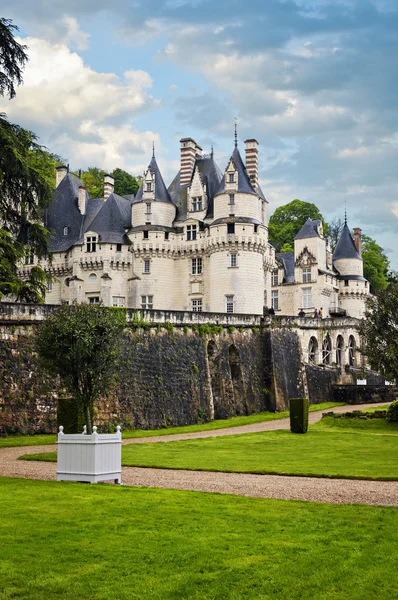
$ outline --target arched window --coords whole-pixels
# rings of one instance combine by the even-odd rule
[[[322,363],[325,365],[330,365],[331,363],[331,356],[332,346],[331,341],[329,335],[327,335],[323,341],[322,348]]]
[[[338,335],[336,342],[336,365],[341,366],[343,362],[343,357],[344,341],[342,336]]]
[[[309,342],[308,353],[308,363],[311,364],[317,364],[318,360],[318,343],[316,338],[315,337],[311,337]]]
[[[88,278],[90,282],[95,282],[97,279],[97,275],[95,273],[91,273]]]
[[[351,335],[349,338],[348,345],[348,353],[349,365],[351,366],[355,366],[356,352],[356,344],[354,336]]]

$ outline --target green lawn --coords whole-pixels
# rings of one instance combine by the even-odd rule
[[[395,425],[395,433],[391,434],[389,424],[385,423],[388,435],[375,435],[359,429],[346,429],[342,431],[337,427],[327,430],[328,425],[333,428],[333,419],[327,418],[324,425],[315,424],[306,435],[292,434],[286,430],[281,430],[251,434],[179,441],[180,442],[136,444],[123,445],[122,453],[122,465],[132,466],[246,473],[304,475],[313,476],[394,480],[398,479],[398,425]],[[56,452],[51,453],[27,455],[21,458],[31,460],[56,460]],[[375,421],[366,421],[371,431]]]
[[[224,495],[165,490],[124,488],[108,485],[89,485],[9,479],[0,479],[0,598],[31,600],[186,600],[386,600],[398,597],[398,508],[345,505],[332,505],[247,498]]]
[[[380,433],[398,435],[398,423],[394,422],[389,422],[384,419],[371,419],[367,420],[356,418],[342,418],[324,417],[317,423],[310,428],[320,430],[333,430],[341,431],[345,430],[349,432],[376,433]]]
[[[247,416],[240,416],[222,420],[214,420],[206,423],[152,430],[124,430],[122,433],[123,439],[158,436],[212,430],[235,427],[254,423],[263,422],[284,418],[289,416],[289,411],[277,412],[279,413],[267,412],[259,413]],[[56,435],[32,435],[28,436],[14,435],[9,435],[5,437],[0,437],[0,447],[7,447],[47,445],[56,443]],[[345,405],[342,403],[336,403],[330,402],[310,406],[310,411],[326,410],[335,407]]]

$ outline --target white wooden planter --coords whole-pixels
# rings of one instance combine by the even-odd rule
[[[121,483],[121,451],[122,439],[120,425],[115,434],[98,434],[95,425],[91,435],[85,434],[86,426],[82,434],[63,434],[63,426],[60,426],[58,436],[57,480],[63,480],[95,483],[101,481],[112,480],[116,483]]]

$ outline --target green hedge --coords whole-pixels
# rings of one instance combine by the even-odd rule
[[[388,408],[386,417],[388,421],[393,422],[398,422],[398,399],[396,399]]]
[[[72,397],[58,397],[57,414],[57,432],[62,424],[64,428],[64,433],[68,434],[73,433],[82,433],[85,422],[83,407]],[[92,410],[91,415],[92,424],[94,415]]]
[[[308,398],[292,398],[289,400],[290,420],[290,429],[292,433],[306,433],[308,429],[308,421],[309,403]]]

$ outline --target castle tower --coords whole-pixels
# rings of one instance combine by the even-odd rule
[[[220,186],[214,198],[214,219],[210,225],[210,246],[209,255],[211,284],[210,289],[210,304],[214,312],[229,312],[262,314],[266,301],[266,296],[270,295],[270,278],[267,273],[271,260],[271,254],[268,242],[267,215],[267,202],[257,182],[257,161],[252,159],[250,164],[252,181],[240,154],[235,133],[235,146],[227,166]],[[257,151],[257,142],[254,149]]]
[[[143,180],[132,204],[132,226],[128,233],[134,257],[134,272],[136,276],[130,280],[129,297],[129,306],[147,309],[163,308],[170,305],[169,293],[173,286],[174,280],[174,262],[171,249],[175,236],[173,225],[176,213],[176,208],[171,199],[166,187],[154,154],[144,175]]]
[[[338,271],[339,289],[339,303],[341,308],[346,310],[347,316],[356,316],[360,317],[364,316],[366,307],[366,300],[370,292],[368,282],[363,276],[363,262],[362,257],[358,250],[360,247],[360,240],[357,241],[358,247],[355,243],[345,219],[344,226],[333,254],[333,266]],[[356,230],[356,236],[361,234]]]

